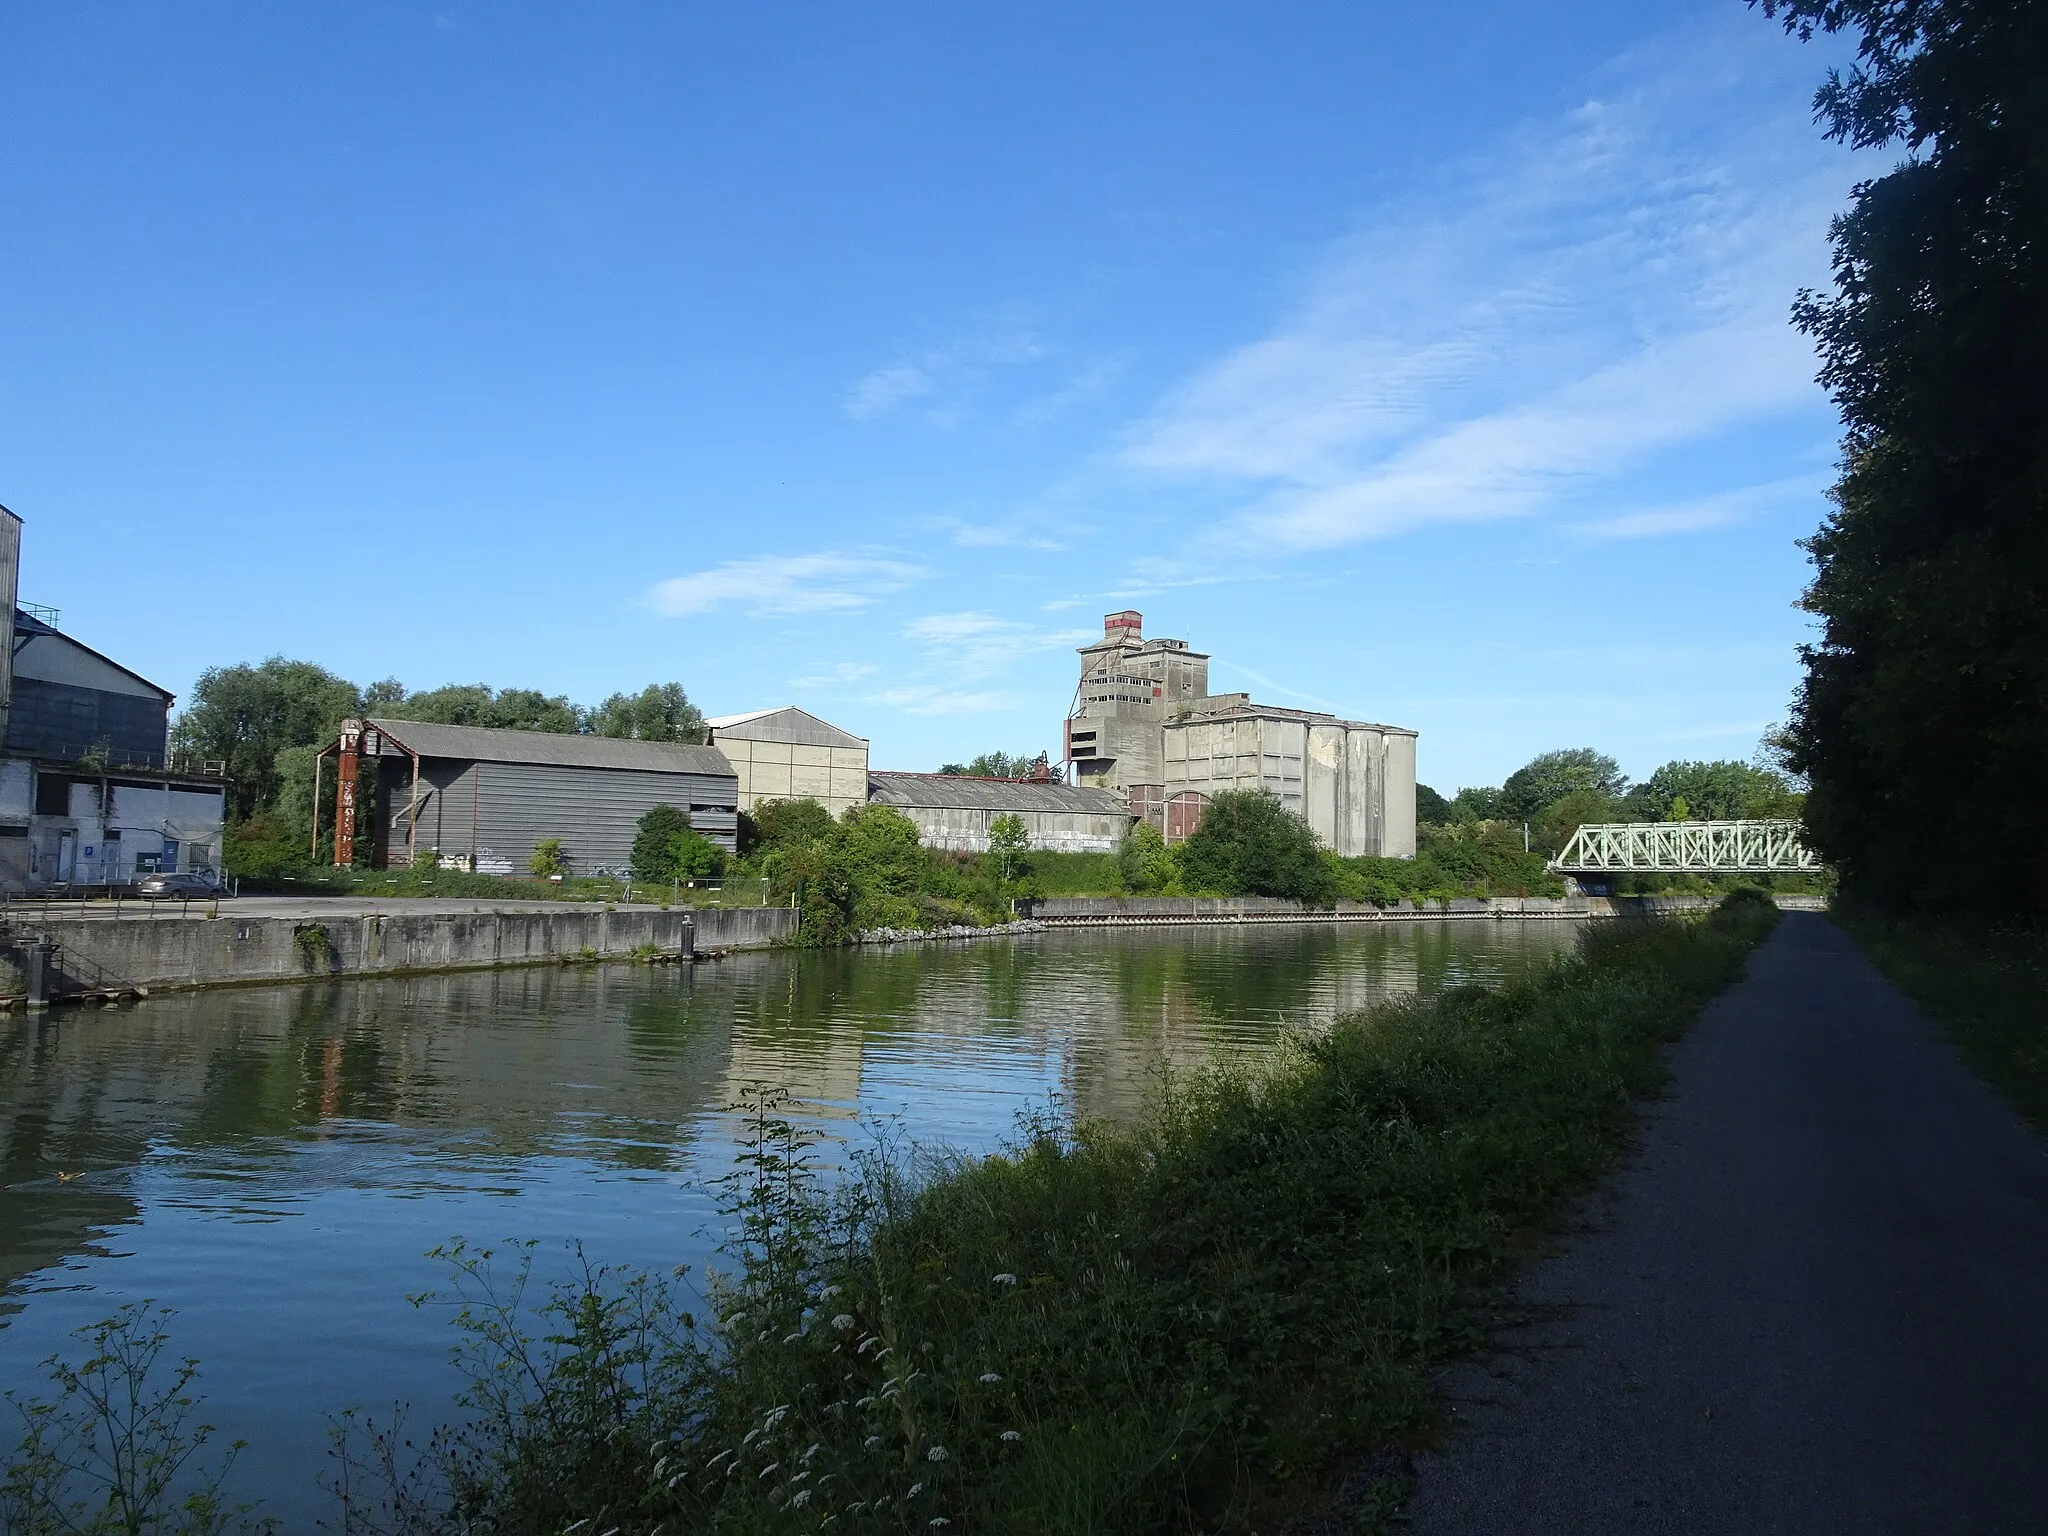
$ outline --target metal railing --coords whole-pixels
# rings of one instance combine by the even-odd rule
[[[1819,857],[1804,845],[1800,821],[1774,820],[1693,821],[1658,823],[1592,824],[1581,826],[1548,868],[1554,872],[1570,874],[1624,872],[1726,874],[1820,872],[1824,867]]]

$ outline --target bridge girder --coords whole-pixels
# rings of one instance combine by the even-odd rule
[[[1548,868],[1559,874],[1648,873],[1752,874],[1821,872],[1823,864],[1803,843],[1801,822],[1790,819],[1607,824],[1582,825]]]

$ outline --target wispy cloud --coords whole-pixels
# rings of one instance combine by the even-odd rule
[[[791,614],[863,607],[930,574],[923,566],[897,559],[858,554],[830,552],[795,556],[772,556],[726,562],[709,570],[669,578],[655,584],[646,594],[646,604],[665,616],[678,617],[732,607],[759,614]]]
[[[1064,552],[1072,547],[1070,543],[1054,537],[1040,524],[976,524],[953,519],[940,519],[937,525],[946,531],[952,543],[961,548],[1012,548],[1046,552]]]
[[[1119,460],[1142,473],[1239,486],[1244,499],[1219,532],[1235,545],[1304,552],[1430,524],[1534,515],[1595,501],[1623,475],[1747,421],[1819,406],[1811,346],[1786,323],[1792,293],[1825,273],[1825,226],[1851,175],[1845,157],[1815,149],[1794,71],[1811,64],[1777,41],[1713,27],[1617,65],[1597,97],[1553,121],[1535,123],[1339,245],[1312,275],[1292,311],[1272,334],[1238,349],[1183,385],[1129,435]],[[1788,75],[1782,112],[1758,115],[1758,70]]]
[[[822,667],[812,673],[788,680],[788,687],[806,690],[844,685],[860,681],[882,670],[876,664],[841,662]]]
[[[937,683],[892,688],[869,696],[870,701],[899,709],[907,714],[919,716],[936,716],[986,713],[1016,708],[1021,702],[1016,694],[999,691],[967,691]]]
[[[969,675],[985,675],[1000,671],[1031,654],[1080,646],[1097,637],[1093,629],[1047,629],[982,611],[927,614],[905,626],[904,636],[929,651],[943,655],[950,665]]]
[[[1039,361],[1048,355],[1048,347],[1021,316],[1006,316],[953,339],[906,354],[856,380],[842,403],[847,416],[863,422],[885,418],[915,404],[928,424],[944,428],[956,427],[998,370]]]
[[[1673,535],[1732,525],[1769,510],[1797,504],[1810,508],[1818,504],[1823,484],[1819,477],[1803,476],[1677,504],[1650,507],[1568,526],[1568,531],[1593,541],[1628,540]]]

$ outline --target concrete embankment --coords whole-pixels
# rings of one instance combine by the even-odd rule
[[[12,913],[0,938],[0,997],[28,998],[39,948],[46,995],[53,998],[130,990],[305,981],[327,977],[484,968],[654,954],[675,957],[716,950],[763,948],[792,933],[796,914],[787,908],[673,909],[642,907],[611,909],[561,905],[547,909],[447,911],[324,911],[278,916],[238,913],[229,902],[215,915],[140,917]]]
[[[1324,909],[1276,898],[1185,898],[1159,897],[1045,898],[1032,903],[1030,918],[1047,927],[1090,926],[1137,926],[1230,923],[1368,922],[1457,919],[1587,918],[1656,915],[1710,909],[1717,898],[1694,896],[1652,897],[1605,897],[1460,899],[1442,902],[1397,902],[1384,907],[1367,903],[1341,902]],[[1825,910],[1824,898],[1786,895],[1775,899],[1787,910]]]

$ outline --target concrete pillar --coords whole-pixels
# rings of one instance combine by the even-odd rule
[[[47,940],[32,942],[26,949],[27,1005],[32,1011],[48,1008],[51,988],[55,975],[55,958],[57,946]]]

